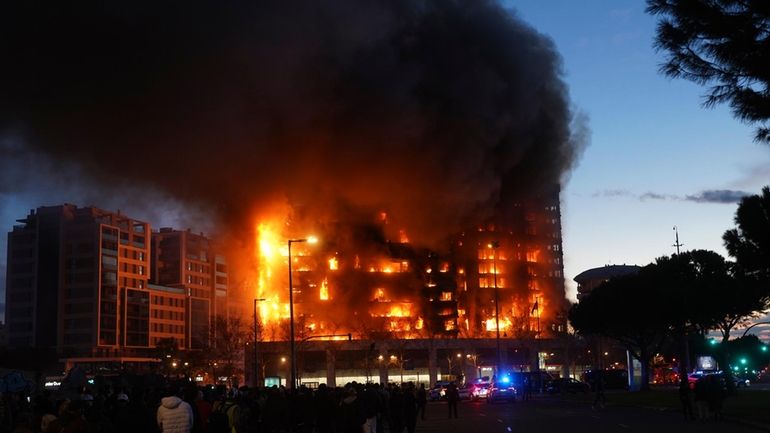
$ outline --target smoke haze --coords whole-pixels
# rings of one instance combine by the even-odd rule
[[[406,228],[413,242],[431,245],[476,219],[563,181],[587,141],[586,120],[572,113],[559,57],[552,42],[493,1],[334,0],[319,2],[267,1],[251,2],[4,2],[0,9],[0,48],[4,60],[0,75],[0,134],[17,144],[2,146],[2,169],[8,190],[16,190],[35,171],[34,175],[85,188],[90,199],[141,202],[143,193],[210,214],[221,230],[251,226],[255,210],[275,200],[312,211],[318,220],[343,220],[358,213],[386,209],[398,225]],[[35,154],[36,165],[10,167]]]

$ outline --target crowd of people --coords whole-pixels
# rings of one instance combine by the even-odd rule
[[[688,380],[682,380],[679,387],[679,395],[682,406],[685,419],[705,421],[710,418],[717,422],[722,421],[722,411],[723,401],[726,396],[726,387],[724,381],[717,375],[707,375],[698,379],[694,384],[690,384]]]
[[[151,387],[110,385],[83,387],[76,393],[65,397],[49,390],[32,396],[23,392],[7,393],[0,398],[0,433],[230,433],[414,433],[418,418],[425,419],[427,396],[424,386],[417,387],[413,384],[363,384],[352,382],[343,387],[332,388],[322,384],[315,390],[303,386],[292,392],[283,387],[251,388],[202,387],[189,383]]]

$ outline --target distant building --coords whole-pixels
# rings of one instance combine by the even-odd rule
[[[204,348],[207,344],[206,338],[209,333],[211,321],[217,315],[227,317],[232,315],[228,303],[228,269],[225,257],[215,251],[211,241],[201,234],[193,234],[190,230],[182,231],[169,228],[162,228],[152,234],[152,281],[158,284],[179,289],[187,295],[185,347],[195,349]]]
[[[607,265],[603,267],[593,268],[580,273],[573,280],[578,283],[578,300],[580,300],[592,291],[596,287],[612,278],[622,276],[634,274],[638,273],[641,267],[634,265]]]
[[[6,325],[9,347],[53,348],[60,357],[75,361],[90,360],[96,362],[154,362],[154,348],[161,338],[175,338],[180,349],[201,348],[206,343],[213,300],[222,285],[226,297],[226,270],[223,259],[208,252],[208,240],[202,236],[172,236],[169,229],[168,236],[153,240],[150,225],[122,214],[95,208],[65,204],[34,209],[9,233],[6,302]],[[175,240],[182,240],[182,248],[172,249]],[[162,271],[151,280],[151,269]],[[153,252],[152,246],[160,247],[161,251]],[[171,266],[175,259],[179,266]]]

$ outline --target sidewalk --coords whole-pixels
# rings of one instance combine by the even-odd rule
[[[724,399],[723,412],[723,418],[725,422],[735,423],[770,432],[770,392],[761,390],[743,389]],[[677,390],[661,389],[654,389],[647,392],[632,392],[622,391],[606,393],[608,406],[632,406],[652,410],[680,412],[682,409]],[[591,405],[595,396],[592,392],[587,394],[574,394],[546,396],[552,398],[584,402]]]

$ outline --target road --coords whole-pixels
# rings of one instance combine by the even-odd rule
[[[557,398],[540,397],[526,402],[488,404],[484,401],[476,402],[460,402],[457,419],[448,419],[448,410],[445,402],[435,402],[429,403],[424,421],[418,420],[417,433],[525,433],[534,432],[549,433],[553,432],[582,433],[650,432],[657,433],[709,433],[713,432],[732,433],[756,433],[761,430],[727,421],[721,423],[689,421],[684,421],[682,413],[641,408],[616,406],[610,405],[602,410],[595,411],[585,402],[561,400]]]

